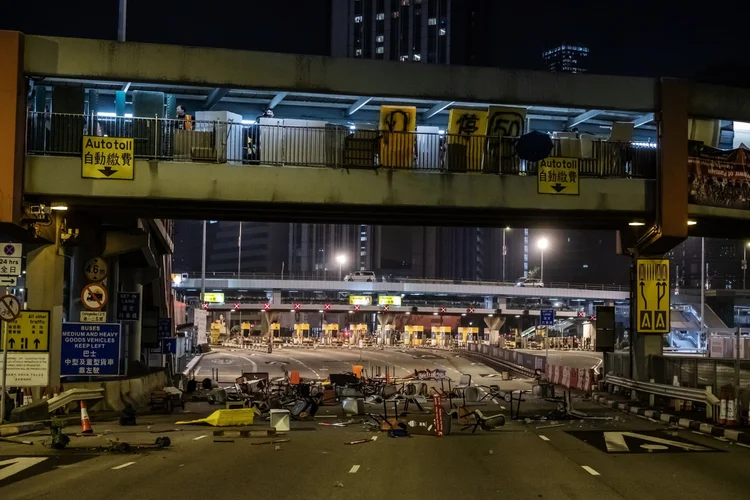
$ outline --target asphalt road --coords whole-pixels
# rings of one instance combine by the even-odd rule
[[[6,474],[5,482],[0,481],[0,495],[3,500],[74,498],[80,500],[135,497],[145,500],[169,498],[295,498],[313,500],[407,498],[416,500],[442,498],[481,498],[593,500],[622,499],[747,498],[746,470],[750,462],[750,448],[681,430],[671,430],[661,424],[577,400],[576,408],[587,413],[591,419],[567,421],[511,420],[495,431],[460,432],[441,438],[427,436],[393,439],[380,432],[377,440],[349,446],[343,443],[376,435],[356,423],[344,428],[318,426],[318,422],[294,422],[286,444],[253,446],[250,439],[238,439],[230,443],[213,442],[209,428],[191,427],[169,435],[174,443],[169,449],[128,455],[65,452],[40,462],[32,459],[50,456],[41,448],[0,442],[0,479]],[[363,352],[363,359],[394,366],[403,373],[431,364],[459,372],[470,371],[477,377],[493,373],[491,369],[450,353],[392,351]],[[358,352],[292,351],[247,357],[261,367],[267,361],[285,360],[291,366],[307,369],[303,376],[346,367],[359,356]],[[542,401],[528,401],[522,410],[524,418],[547,414]],[[237,351],[224,351],[203,358],[200,367],[209,367],[212,358],[233,359]],[[481,408],[486,414],[506,410],[496,406]],[[6,467],[19,467],[32,464],[22,471],[11,474]],[[165,421],[182,419],[179,415],[160,417]],[[99,433],[109,424],[94,424]],[[327,413],[336,412],[336,407],[328,407]],[[320,416],[320,421],[338,421]],[[656,435],[642,434],[660,430]]]

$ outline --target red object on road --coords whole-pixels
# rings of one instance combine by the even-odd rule
[[[93,429],[91,425],[85,402],[86,401],[80,400],[81,420],[81,429],[82,427],[81,434],[93,434]]]
[[[442,405],[442,399],[439,394],[435,393],[433,396],[434,416],[434,422],[436,435],[440,437],[444,436],[444,427]]]

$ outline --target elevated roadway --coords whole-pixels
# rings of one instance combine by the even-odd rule
[[[590,299],[617,301],[629,301],[629,292],[625,290],[607,290],[605,286],[590,285],[591,289],[570,288],[516,287],[509,284],[480,284],[458,284],[447,282],[395,282],[353,282],[314,280],[211,278],[205,280],[206,290],[220,290],[307,291],[335,291],[351,293],[384,294],[413,294],[458,295],[553,298]],[[199,290],[201,286],[201,279],[189,278],[176,285],[176,289],[183,291],[190,290]]]

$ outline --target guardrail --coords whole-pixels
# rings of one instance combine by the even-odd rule
[[[134,157],[144,159],[251,164],[357,168],[387,168],[458,173],[467,172],[494,174],[536,175],[537,162],[523,161],[517,155],[515,149],[516,138],[478,135],[461,135],[351,129],[347,126],[329,124],[324,127],[283,126],[264,124],[134,117],[114,117],[36,112],[28,114],[27,153],[34,155],[81,155],[83,136],[103,136],[134,139]],[[590,141],[584,154],[579,156],[579,175],[593,177],[636,178],[655,178],[658,152],[656,148],[625,142],[599,141]],[[570,140],[554,140],[551,156],[570,156]]]
[[[529,377],[535,377],[538,369],[540,374],[545,371],[546,363],[546,357],[528,354],[493,346],[486,345],[468,344],[466,347],[466,351],[473,355],[485,358],[489,361],[498,363]]]
[[[607,375],[604,380],[605,384],[608,384],[654,395],[666,397],[672,399],[686,400],[703,403],[712,407],[720,404],[720,400],[708,389],[697,389],[647,382],[641,382],[621,377],[611,375]]]

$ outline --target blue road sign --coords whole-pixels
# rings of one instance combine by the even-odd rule
[[[170,339],[162,340],[162,354],[176,354],[177,348],[177,339],[175,338]]]
[[[62,323],[61,375],[94,376],[107,376],[120,375],[121,341],[121,325],[117,323]]]
[[[171,318],[165,317],[158,318],[157,327],[157,339],[168,339],[172,337],[172,322]]]
[[[540,324],[543,326],[554,326],[555,318],[555,313],[554,309],[543,309],[540,313]]]
[[[136,321],[140,319],[140,294],[131,292],[120,292],[118,295],[118,320],[123,321]]]

